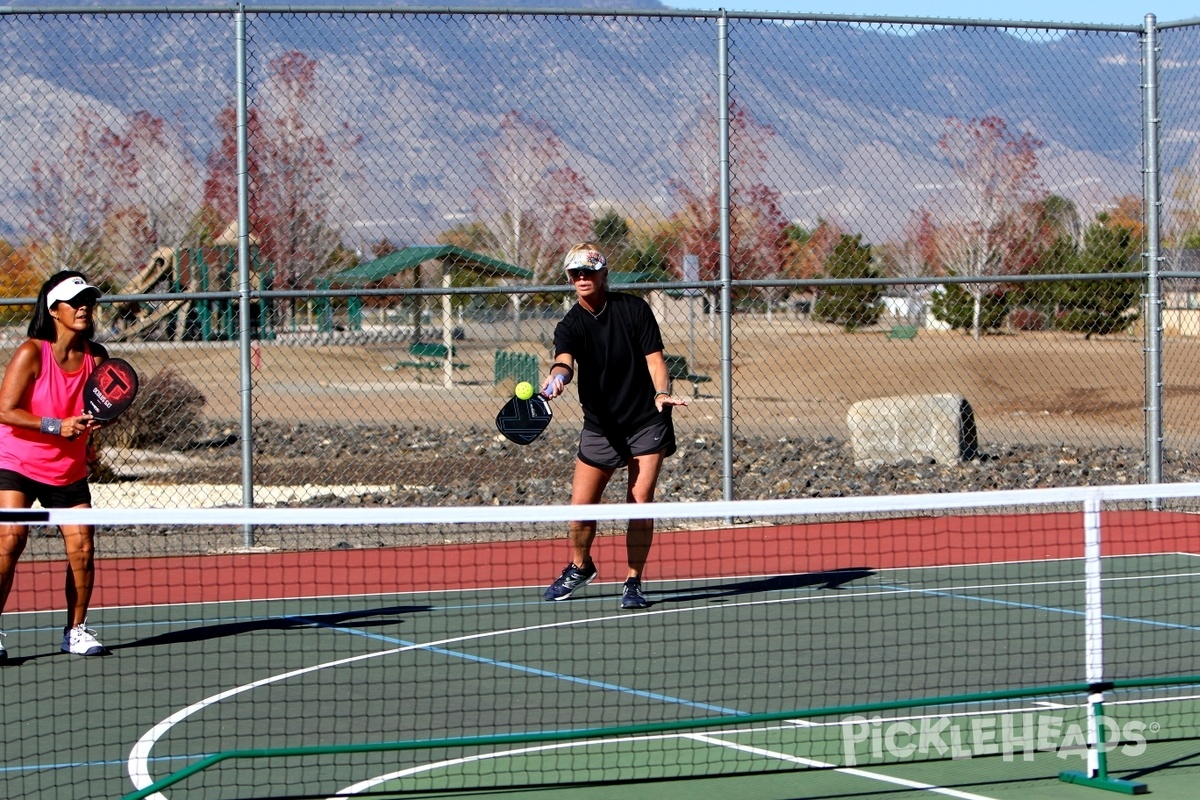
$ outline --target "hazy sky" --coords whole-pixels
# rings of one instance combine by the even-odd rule
[[[856,14],[880,16],[937,17],[1106,24],[1141,26],[1146,13],[1154,13],[1159,23],[1200,17],[1200,4],[1178,0],[1144,0],[1140,2],[1125,0],[981,0],[968,4],[955,0],[809,0],[800,3],[794,0],[662,0],[671,7],[708,10],[724,8],[730,11],[774,11],[778,12]]]

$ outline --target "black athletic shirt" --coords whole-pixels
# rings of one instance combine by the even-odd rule
[[[646,355],[664,350],[659,326],[648,304],[637,296],[609,291],[602,311],[595,316],[577,302],[556,326],[554,340],[556,354],[569,353],[575,360],[577,388],[584,414],[584,429],[616,437],[627,437],[654,421],[659,413],[654,402],[655,388],[645,360]]]

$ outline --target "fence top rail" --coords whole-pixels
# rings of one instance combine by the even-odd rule
[[[1142,26],[1044,21],[933,17],[882,16],[845,14],[657,9],[585,9],[438,6],[419,7],[409,6],[384,7],[347,4],[280,5],[276,4],[231,4],[227,6],[192,6],[184,4],[164,4],[152,6],[109,6],[101,8],[85,8],[65,6],[14,7],[0,5],[0,14],[33,16],[71,14],[75,15],[230,14],[241,12],[252,14],[347,14],[425,16],[461,15],[478,16],[559,16],[718,19],[737,19],[872,25],[911,25],[933,27],[981,27],[985,28],[1142,33]],[[1162,24],[1157,27],[1177,27],[1200,24],[1199,19]]]

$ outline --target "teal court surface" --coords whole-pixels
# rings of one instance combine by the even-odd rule
[[[1087,769],[1085,564],[1059,555],[1053,530],[1075,528],[1079,514],[1061,514],[1039,521],[1034,537],[1015,532],[994,546],[1027,558],[1001,559],[980,543],[1015,523],[977,518],[989,534],[972,540],[959,523],[922,519],[883,522],[865,538],[844,537],[863,522],[663,532],[656,542],[647,611],[618,609],[624,541],[618,534],[597,540],[600,579],[564,603],[543,602],[541,592],[563,563],[563,541],[100,561],[100,590],[89,622],[113,654],[89,660],[57,653],[62,612],[53,608],[62,564],[23,564],[5,623],[10,662],[0,670],[5,685],[3,783],[6,797],[326,798],[333,797],[457,797],[1020,798],[1108,797],[1108,792],[1059,782],[1058,773]],[[1164,548],[1103,559],[1103,656],[1106,681],[1194,675],[1200,653],[1200,556]],[[1182,682],[1104,691],[1107,768],[1111,777],[1144,783],[1156,797],[1193,797],[1200,774],[1200,685]],[[155,785],[212,757],[235,753],[168,785]]]

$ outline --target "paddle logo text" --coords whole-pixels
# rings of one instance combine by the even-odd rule
[[[1019,753],[1024,761],[1033,761],[1036,753],[1052,752],[1065,759],[1073,755],[1087,758],[1089,736],[1086,722],[1043,713],[1023,713],[961,717],[932,717],[902,720],[853,716],[842,719],[845,765],[852,766],[867,761],[949,756],[956,759],[1001,755],[1005,761],[1012,761]],[[1103,728],[1100,749],[1109,752],[1119,749],[1123,755],[1138,756],[1146,750],[1146,732],[1157,733],[1160,725],[1136,720],[1120,723],[1107,717],[1099,717],[1098,724]]]

